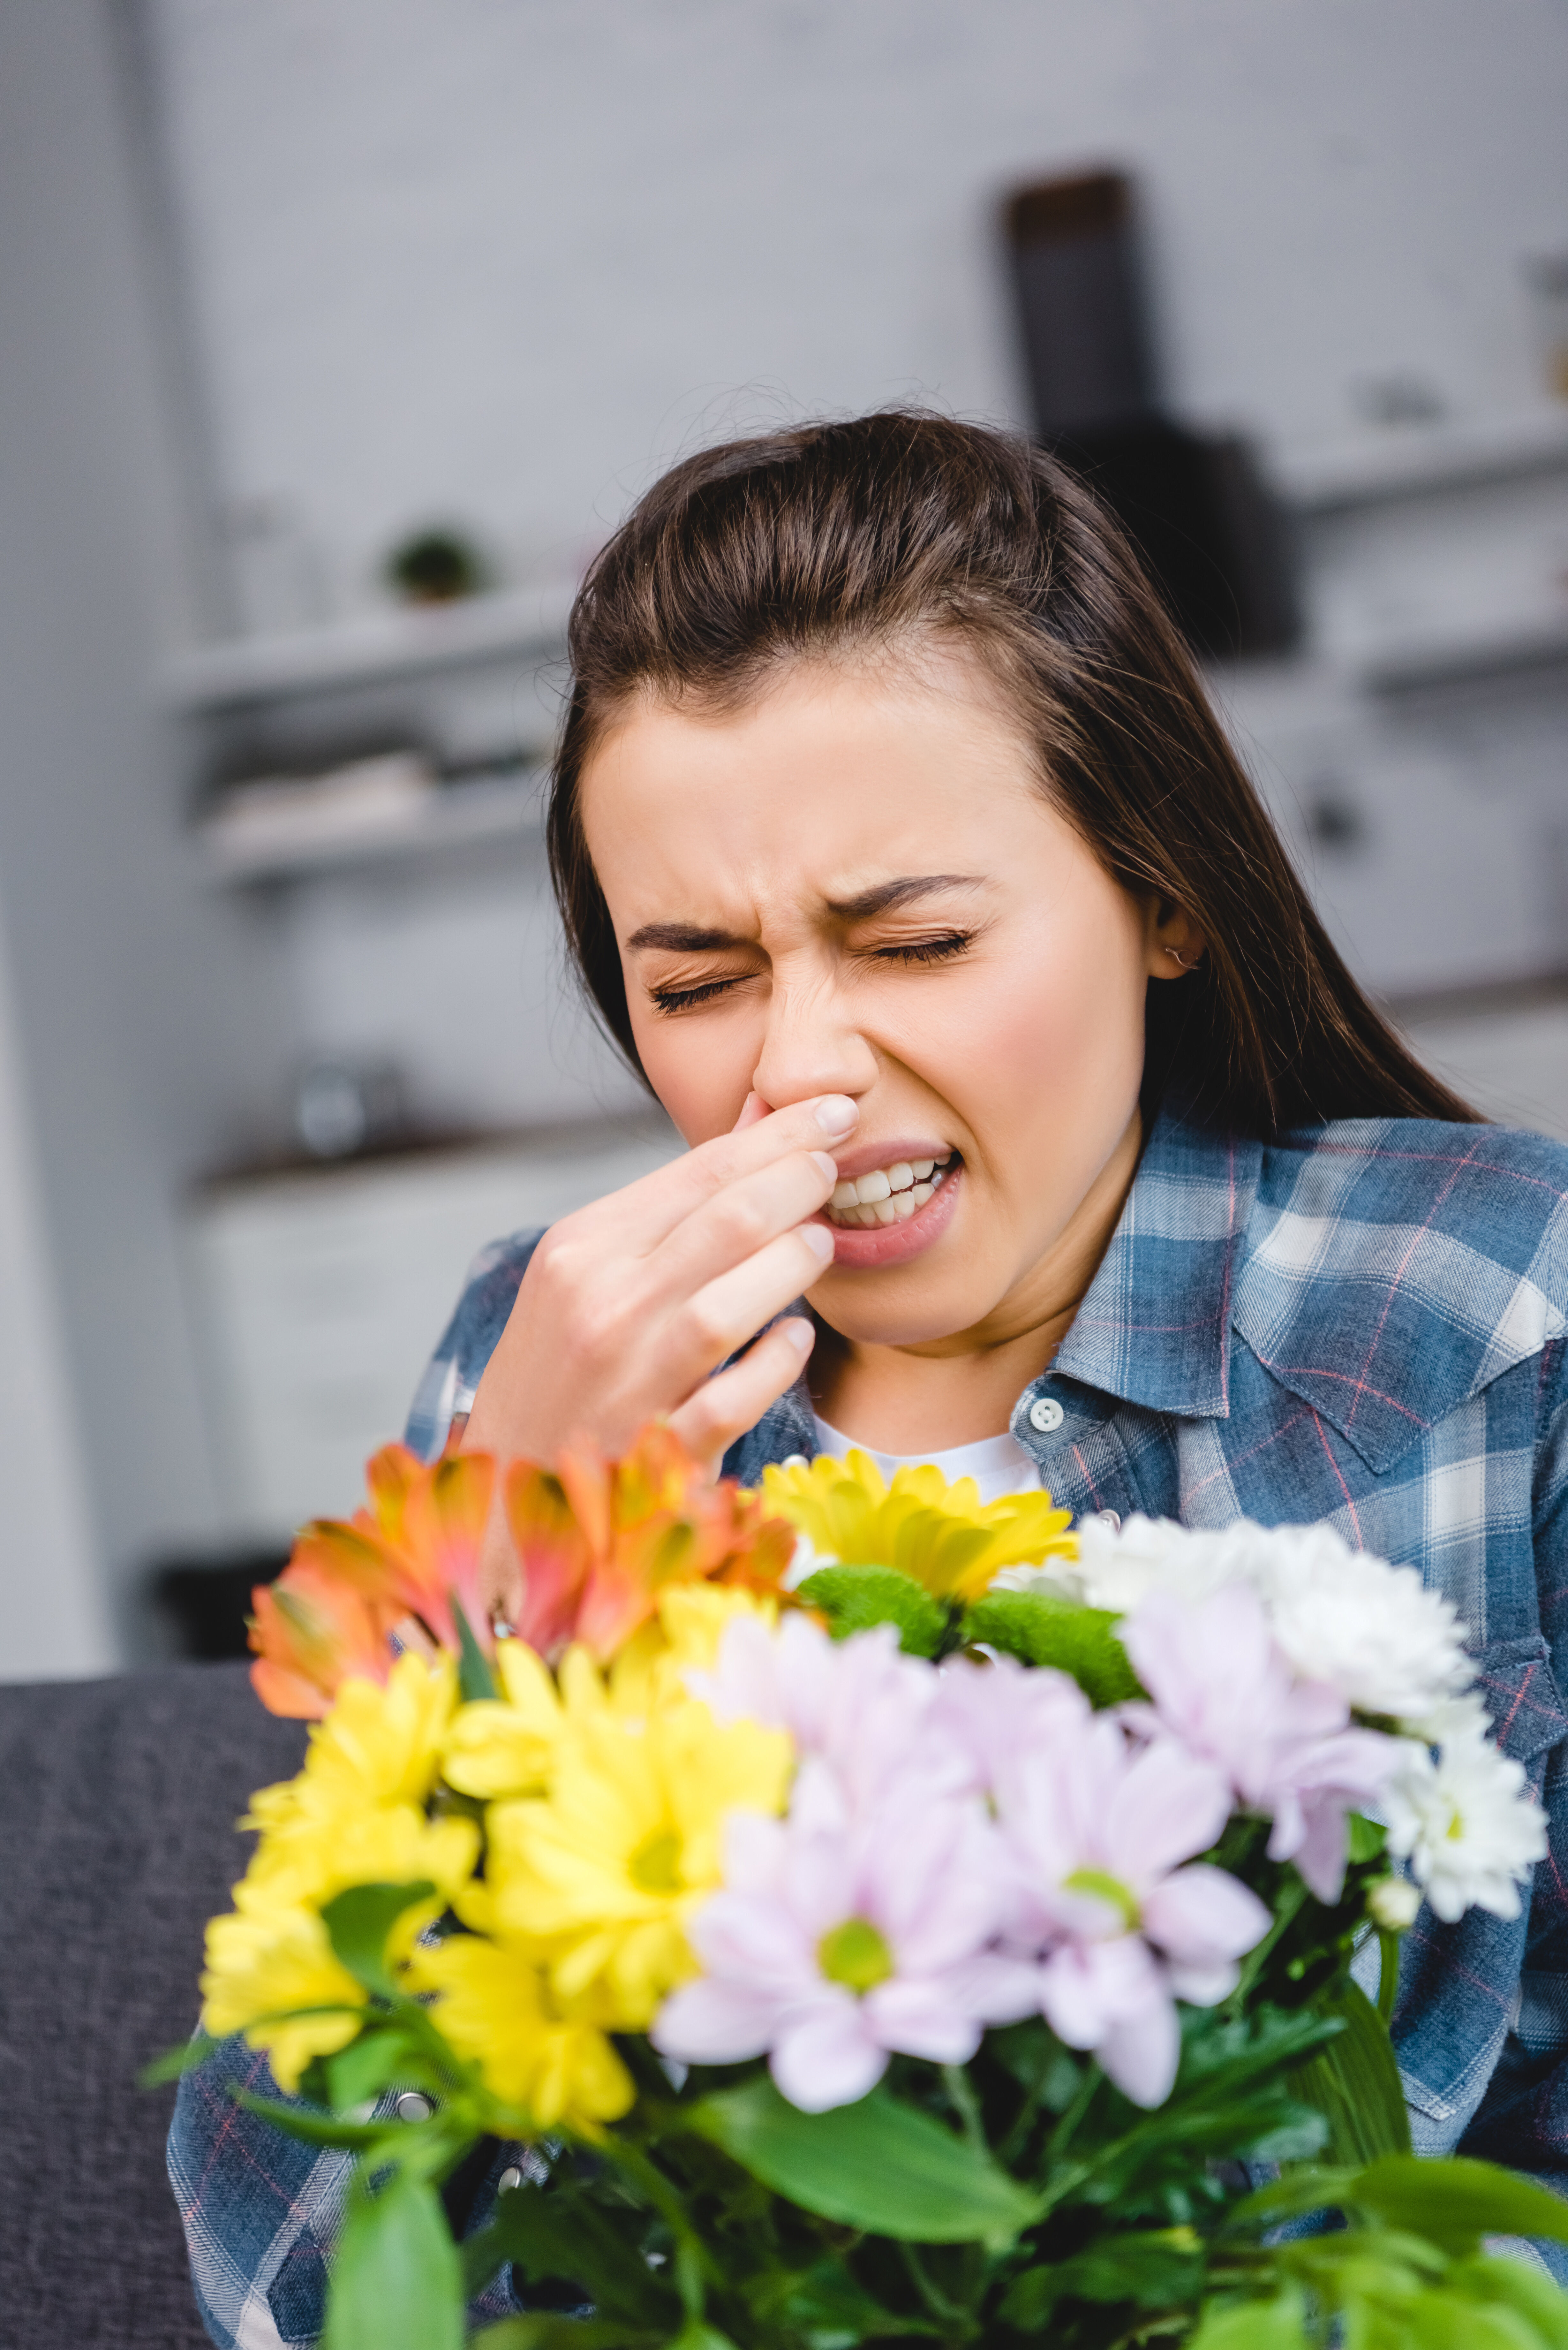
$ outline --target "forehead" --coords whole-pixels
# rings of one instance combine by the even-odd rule
[[[678,899],[681,912],[732,910],[742,904],[851,898],[888,873],[980,870],[1015,851],[1019,826],[1037,827],[1044,814],[1034,760],[1020,725],[969,663],[794,666],[736,709],[644,699],[631,705],[603,734],[584,771],[581,806],[588,847],[618,928],[623,932]]]

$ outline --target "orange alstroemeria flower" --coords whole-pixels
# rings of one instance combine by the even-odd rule
[[[260,1653],[251,1669],[251,1680],[264,1704],[273,1714],[297,1719],[319,1719],[328,1711],[341,1681],[354,1675],[385,1684],[394,1658],[388,1638],[391,1618],[389,1612],[337,1575],[297,1557],[274,1584],[254,1589],[249,1637],[251,1648]]]
[[[708,1580],[774,1592],[794,1553],[794,1532],[732,1481],[715,1483],[663,1422],[645,1427],[624,1459],[609,1463],[586,1451],[562,1453],[556,1471],[524,1460],[511,1464],[504,1482],[507,1516],[524,1572],[524,1599],[515,1629],[538,1653],[554,1659],[570,1642],[580,1642],[602,1663],[609,1660],[655,1609],[659,1590],[670,1583]]]
[[[257,1591],[250,1638],[261,1659],[252,1669],[253,1683],[272,1711],[313,1716],[325,1712],[340,1681],[353,1674],[385,1681],[391,1659],[388,1636],[398,1621],[414,1617],[441,1646],[455,1651],[460,1645],[452,1602],[458,1603],[476,1639],[488,1653],[493,1645],[479,1582],[480,1547],[494,1486],[494,1463],[486,1454],[451,1455],[427,1466],[402,1445],[389,1445],[374,1456],[367,1470],[372,1506],[348,1521],[313,1521],[297,1538],[289,1565],[272,1586]]]

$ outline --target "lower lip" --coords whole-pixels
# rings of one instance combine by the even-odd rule
[[[833,1234],[835,1244],[834,1269],[881,1269],[908,1263],[935,1243],[950,1222],[962,1173],[962,1161],[954,1161],[930,1198],[909,1220],[870,1229],[834,1224],[826,1216],[817,1220]]]

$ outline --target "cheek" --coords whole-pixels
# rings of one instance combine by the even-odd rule
[[[921,1022],[910,1034],[908,1059],[961,1112],[980,1142],[1043,1131],[1050,1139],[1052,1158],[1061,1156],[1065,1134],[1074,1133],[1091,1155],[1122,1132],[1136,1099],[1143,1070],[1145,990],[1141,947],[1119,924],[1096,940],[1054,936],[1035,942],[1035,950],[979,970],[948,991],[934,992]]]
[[[700,1018],[662,1020],[656,1017],[634,1019],[634,1036],[645,1073],[659,1100],[689,1147],[732,1130],[747,1097],[759,1055],[759,1043],[753,1025],[738,1005],[733,1012]]]

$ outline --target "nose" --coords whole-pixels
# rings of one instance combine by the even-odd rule
[[[836,990],[826,979],[793,985],[775,968],[766,1031],[752,1080],[753,1090],[774,1110],[826,1093],[843,1093],[857,1098],[870,1089],[878,1070],[874,1048],[848,1017]]]

